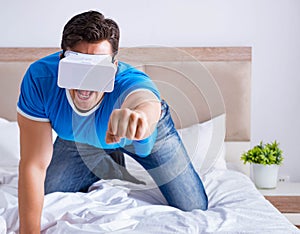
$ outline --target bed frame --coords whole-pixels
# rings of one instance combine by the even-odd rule
[[[226,161],[232,163],[239,170],[249,175],[249,167],[242,164],[240,158],[241,153],[250,148],[250,109],[251,65],[251,47],[204,47],[182,48],[153,47],[145,48],[123,48],[119,50],[118,59],[129,63],[149,74],[159,88],[163,98],[167,100],[172,110],[172,115],[178,128],[205,121],[222,114],[226,112]],[[12,121],[16,121],[16,103],[18,98],[20,82],[29,64],[38,59],[59,50],[58,48],[0,48],[0,116]]]

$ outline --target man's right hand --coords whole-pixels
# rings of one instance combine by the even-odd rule
[[[40,122],[31,120],[19,114],[18,115],[18,122],[20,130],[20,139],[21,157],[19,165],[19,179],[18,188],[20,227],[20,234],[40,233],[41,216],[42,212],[44,197],[44,182],[47,168],[50,163],[53,151],[52,138],[52,129],[49,122]]]

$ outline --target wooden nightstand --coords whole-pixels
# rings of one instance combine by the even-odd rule
[[[259,189],[259,190],[265,197],[268,200],[282,213],[286,216],[289,221],[299,228],[300,228],[300,183],[280,182],[276,185],[278,186],[274,189]]]

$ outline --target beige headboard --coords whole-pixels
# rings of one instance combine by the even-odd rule
[[[162,95],[170,104],[177,127],[184,127],[196,122],[201,122],[223,113],[226,112],[226,141],[250,141],[250,104],[251,60],[251,47],[208,47],[186,48],[152,48],[122,48],[119,53],[118,59],[132,64],[145,71],[156,83]],[[0,48],[0,116],[12,120],[16,120],[16,104],[18,97],[20,83],[24,73],[30,63],[44,56],[60,50],[56,48]]]

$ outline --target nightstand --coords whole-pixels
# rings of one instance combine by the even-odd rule
[[[265,198],[269,201],[282,213],[286,216],[289,221],[299,228],[300,228],[300,183],[284,182],[278,182],[277,187],[274,189],[260,189],[258,190],[263,194]]]

